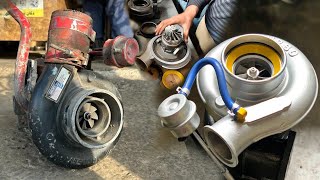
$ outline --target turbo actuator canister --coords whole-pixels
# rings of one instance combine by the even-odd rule
[[[170,130],[173,135],[177,138],[187,137],[188,136],[194,132],[198,127],[200,123],[200,119],[197,113],[196,112],[196,107],[195,103],[187,99],[184,95],[180,94],[176,94],[169,97],[163,101],[160,105],[158,109],[158,114],[161,118],[162,125]]]

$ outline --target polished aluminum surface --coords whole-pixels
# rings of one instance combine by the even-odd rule
[[[196,107],[195,103],[187,99],[184,95],[180,94],[175,94],[165,99],[159,106],[158,111],[158,115],[161,117],[162,125],[170,130],[173,135],[177,138],[187,137],[188,136],[194,132],[198,127],[200,123],[200,119],[196,111]]]
[[[144,53],[139,57],[137,57],[137,63],[141,69],[147,69],[154,62],[155,62],[162,67],[166,69],[179,69],[184,67],[190,62],[191,58],[191,50],[189,46],[183,41],[181,27],[177,25],[172,26],[168,26],[163,34],[155,37],[150,40]]]
[[[217,103],[221,95],[220,94],[214,70],[211,66],[206,66],[201,69],[197,78],[197,85],[200,96],[211,116],[215,117],[216,119],[224,117],[211,126],[205,126],[204,131],[204,136],[209,147],[216,156],[220,160],[226,165],[232,167],[236,166],[238,162],[238,155],[251,144],[263,138],[289,129],[301,121],[308,113],[315,102],[318,92],[318,83],[315,71],[311,64],[303,53],[291,44],[281,39],[271,36],[256,34],[249,34],[236,37],[228,40],[222,43],[210,51],[206,56],[215,58],[224,64],[226,54],[234,47],[242,43],[255,42],[266,44],[276,50],[282,59],[283,64],[283,68],[276,76],[258,81],[243,79],[231,73],[225,69],[225,72],[229,91],[232,97],[239,105],[247,107],[275,97],[283,97],[291,100],[291,105],[286,109],[276,114],[253,123],[240,123],[233,121],[233,117],[227,114],[227,108],[219,103]]]

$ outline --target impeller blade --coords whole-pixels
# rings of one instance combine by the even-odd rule
[[[252,61],[248,62],[248,66],[249,68],[248,69],[252,67],[256,67],[256,62],[254,60],[250,60]]]
[[[259,69],[259,74],[265,71],[265,69],[261,69],[260,71]]]
[[[94,120],[91,119],[87,120],[87,121],[90,128],[93,128],[94,124]]]
[[[91,105],[90,107],[90,111],[88,112],[92,113],[96,111],[97,109],[95,106]]]
[[[245,67],[241,65],[239,65],[236,70],[236,75],[241,74],[243,74],[247,72],[248,68]]]
[[[91,103],[86,103],[86,105],[85,103],[81,109],[81,111],[86,112],[90,112]]]
[[[87,129],[86,123],[88,122],[84,120],[82,123],[82,125],[80,124],[82,129],[85,130]]]
[[[79,124],[83,121],[84,121],[83,115],[81,115],[78,119]]]
[[[96,112],[92,112],[94,113],[91,113],[91,119],[96,120],[98,120],[98,116]]]
[[[246,73],[242,73],[244,74],[238,74],[237,76],[244,79],[247,79],[248,77]]]

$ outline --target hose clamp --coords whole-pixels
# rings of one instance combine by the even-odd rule
[[[234,110],[239,108],[241,106],[239,104],[235,103],[232,105],[232,107],[228,112],[229,115],[234,116],[235,116]]]
[[[180,94],[183,94],[187,96],[190,94],[190,90],[186,88],[177,87],[176,91]]]
[[[240,105],[236,103],[235,102],[232,106],[231,110],[229,111],[234,112],[234,110],[239,108],[240,106]]]

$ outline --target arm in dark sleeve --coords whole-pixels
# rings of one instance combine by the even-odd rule
[[[188,6],[193,5],[197,6],[199,9],[200,10],[212,0],[189,0],[188,5]]]
[[[228,31],[230,31],[230,25],[236,10],[237,10],[239,0],[215,0],[208,8],[206,12],[206,25],[209,32],[211,36],[217,44],[225,40],[226,36],[225,36]]]
[[[211,0],[193,0],[189,0],[188,5],[186,6],[194,5],[198,7],[199,8],[199,12],[197,13],[196,17],[197,19],[200,15],[202,10],[207,4],[211,2]],[[216,1],[214,0],[212,0],[212,1]]]

